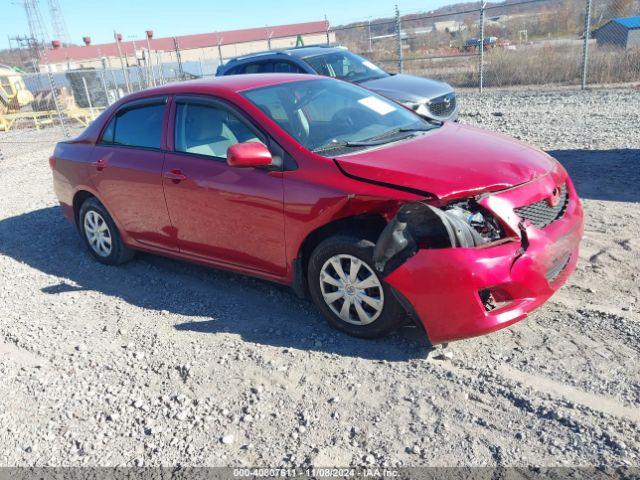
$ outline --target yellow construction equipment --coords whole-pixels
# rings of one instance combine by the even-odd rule
[[[26,88],[22,73],[0,64],[0,131],[8,131],[14,128],[22,128],[26,127],[38,129],[56,123],[59,117],[55,108],[54,93],[50,90],[42,90],[34,94]],[[57,93],[59,106],[65,119],[71,123],[85,127],[91,123],[103,108],[82,108],[78,106],[73,95],[67,88],[61,88]]]
[[[22,108],[27,106],[33,102],[34,98],[33,94],[27,89],[21,74],[12,68],[0,64],[0,130],[9,130],[15,121],[14,117]]]

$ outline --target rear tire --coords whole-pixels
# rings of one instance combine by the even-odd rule
[[[135,254],[135,252],[124,245],[116,225],[104,206],[95,198],[89,198],[81,206],[78,216],[78,226],[83,240],[89,251],[95,259],[101,263],[108,265],[117,265],[122,264],[132,259]]]
[[[384,336],[406,323],[406,313],[396,298],[390,286],[385,283],[373,267],[373,253],[374,243],[369,240],[347,235],[337,235],[326,239],[315,248],[310,257],[307,272],[307,280],[312,299],[330,324],[334,327],[353,336],[370,339]]]

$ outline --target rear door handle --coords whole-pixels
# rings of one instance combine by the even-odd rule
[[[176,184],[180,182],[181,181],[188,179],[187,178],[180,169],[174,169],[167,171],[163,174],[166,179],[172,180],[171,181]]]
[[[96,161],[91,164],[96,168],[96,170],[101,171],[107,166],[107,161],[104,159],[100,159]]]

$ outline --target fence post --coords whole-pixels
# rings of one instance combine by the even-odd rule
[[[43,57],[46,63],[47,67],[47,75],[53,98],[58,118],[59,119],[64,137],[68,138],[70,135],[64,120],[64,118],[59,101],[52,70],[47,58],[46,49],[43,49],[42,57]]]
[[[147,67],[150,73],[150,80],[152,81],[152,85],[156,87],[156,79],[152,60],[151,49],[151,45],[150,41],[154,31],[148,30],[144,33],[146,33],[147,43]]]
[[[587,82],[588,64],[589,43],[590,33],[591,16],[592,6],[592,0],[586,0],[586,10],[584,30],[583,34],[584,38],[583,47],[583,53],[581,89],[586,89]]]
[[[396,27],[397,47],[398,63],[398,67],[399,73],[403,73],[403,56],[402,43],[401,26],[401,22],[399,9],[397,5],[395,7]]]
[[[94,113],[93,106],[89,90],[86,81],[85,77],[83,75],[82,80],[82,81],[84,88],[84,89],[89,107],[92,120],[96,118]]]
[[[112,79],[113,86],[115,90],[115,94],[116,98],[114,98],[114,100],[121,99],[120,90],[115,74],[115,72],[111,64],[110,57],[106,57],[107,61],[108,68],[110,72]]]
[[[483,91],[483,86],[484,78],[483,80],[484,68],[484,42],[485,20],[485,12],[486,2],[482,2],[480,9],[480,34],[479,57],[479,92],[482,93]]]
[[[114,32],[114,38],[116,42],[118,54],[120,61],[126,88],[129,95],[132,91],[131,89],[130,80],[128,74],[128,68],[125,68],[125,62],[122,55],[121,45],[120,44],[121,38],[120,34]]]
[[[110,104],[109,95],[107,86],[104,73],[105,71],[105,66],[103,62],[103,69],[100,73],[101,81],[105,97],[105,108],[109,106]]]
[[[181,54],[179,46],[177,37],[173,37],[174,48],[175,50],[180,78],[180,80],[184,80],[184,74],[181,57]]]
[[[160,85],[165,85],[164,68],[163,70],[162,54],[157,51],[156,52],[156,62],[159,68],[159,72],[158,73],[159,77]]]
[[[326,44],[329,45],[330,43],[330,25],[328,21],[326,14],[325,16],[326,34]]]

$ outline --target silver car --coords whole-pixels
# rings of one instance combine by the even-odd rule
[[[459,111],[456,94],[450,85],[435,80],[404,74],[390,74],[370,61],[349,51],[346,47],[326,45],[313,46],[263,52],[237,57],[218,67],[216,76],[255,73],[301,73],[318,74],[337,78],[358,84],[405,105],[412,109],[425,118],[436,120],[457,120]]]

